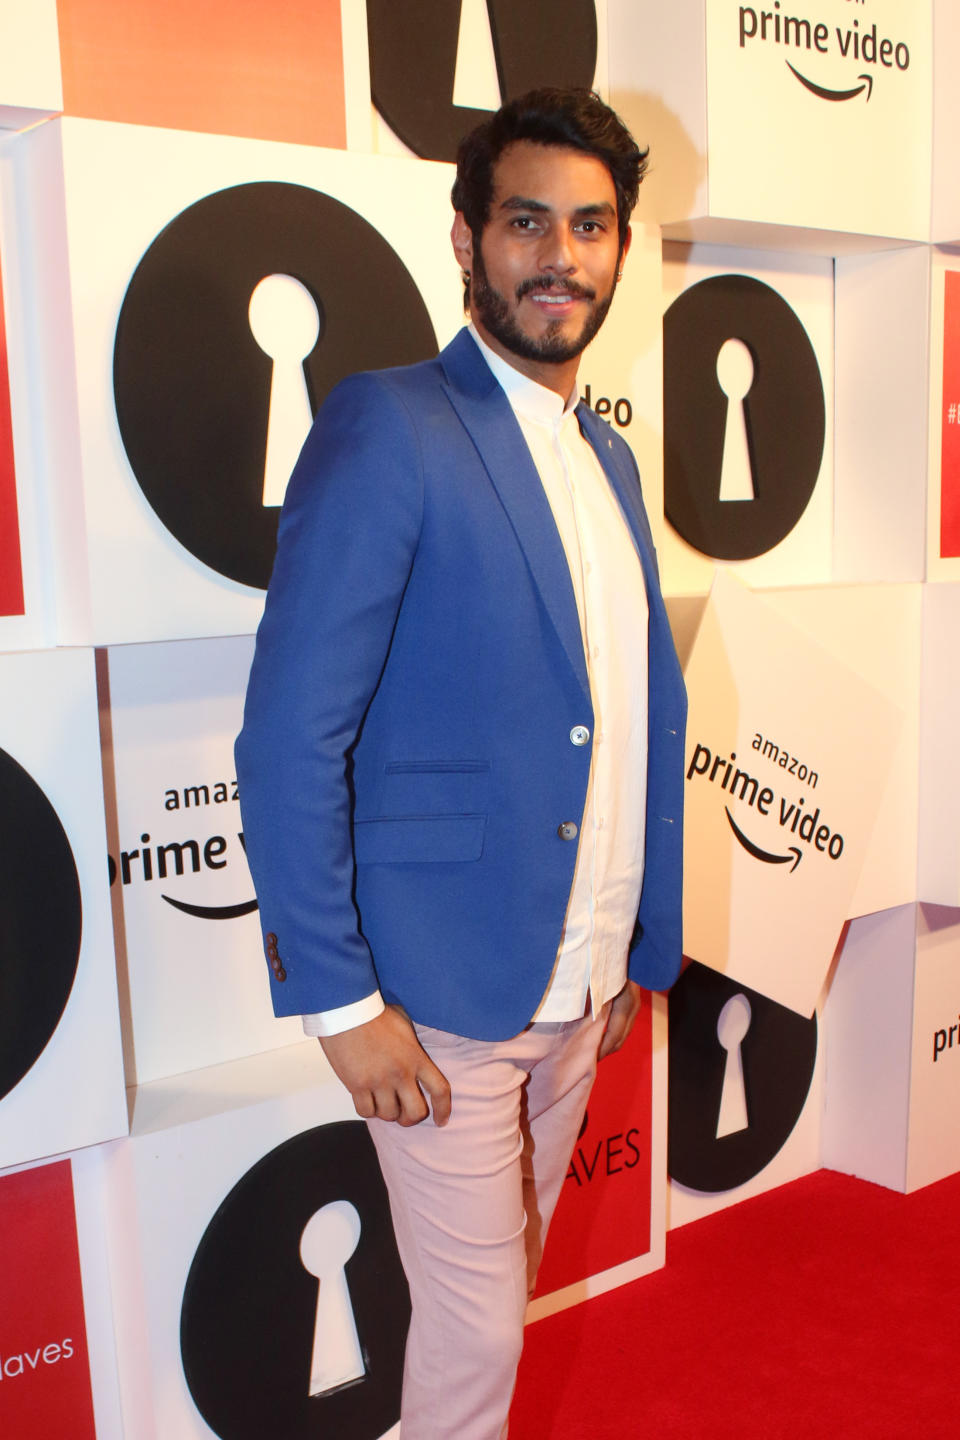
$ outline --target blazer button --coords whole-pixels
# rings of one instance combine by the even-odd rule
[[[281,983],[285,981],[287,977],[287,972],[281,965],[275,972],[275,977],[277,981]]]
[[[560,823],[557,831],[558,835],[562,840],[569,841],[575,839],[578,833],[578,826],[572,821]]]
[[[571,729],[569,738],[574,746],[583,746],[587,744],[590,738],[590,731],[586,726],[580,725],[576,725]]]

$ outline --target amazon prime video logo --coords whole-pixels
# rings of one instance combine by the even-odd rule
[[[749,6],[739,6],[739,47],[747,51],[766,45],[782,48],[787,69],[811,95],[829,102],[845,102],[862,98],[869,103],[875,79],[885,71],[893,74],[906,72],[911,64],[908,43],[879,34],[877,23],[867,24],[855,16],[844,23],[833,25],[783,13],[778,0],[771,11]],[[837,86],[824,83],[839,60],[850,73],[850,80]]]
[[[792,874],[807,853],[816,852],[837,861],[844,852],[844,836],[826,823],[811,794],[819,784],[819,773],[758,731],[750,744],[755,753],[794,778],[792,793],[764,784],[739,761],[735,751],[724,754],[699,741],[695,743],[686,773],[687,783],[702,781],[714,786],[729,803],[724,803],[726,818],[736,840],[751,857],[760,862],[776,865],[788,864]],[[731,812],[731,804],[738,806],[739,823]]]
[[[247,915],[258,909],[254,895],[230,903],[214,904],[191,897],[197,877],[210,877],[226,870],[232,861],[250,878],[246,865],[243,829],[221,826],[229,832],[184,836],[182,823],[174,834],[157,837],[145,830],[139,835],[139,843],[120,850],[118,859],[108,855],[109,884],[125,887],[146,885],[157,890],[164,901],[175,910],[192,917],[208,920],[229,920]],[[165,792],[164,807],[171,824],[181,810],[206,814],[207,807],[227,805],[231,816],[239,822],[237,781],[233,779],[182,787],[169,787]]]

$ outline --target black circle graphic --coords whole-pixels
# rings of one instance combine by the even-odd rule
[[[671,1178],[689,1188],[710,1193],[733,1189],[759,1173],[782,1148],[802,1112],[813,1074],[817,1050],[817,1019],[805,1018],[714,970],[693,962],[669,993],[669,1082],[668,1165]],[[716,1138],[727,1056],[718,1037],[719,1014],[729,999],[742,994],[748,999],[752,1015],[741,1049],[748,1122],[745,1129]]]
[[[664,502],[667,518],[682,538],[701,553],[722,560],[745,560],[765,553],[781,542],[804,513],[819,475],[825,436],[825,412],[822,382],[814,349],[799,318],[778,291],[751,277],[732,273],[703,280],[683,292],[665,312],[663,338],[664,392]],[[755,494],[753,499],[720,500],[720,487],[728,403],[717,376],[717,357],[725,340],[740,339],[750,351],[754,366],[753,383],[743,402]]]
[[[372,99],[395,134],[419,157],[453,162],[461,137],[489,117],[489,112],[452,103],[462,5],[449,0],[366,0]],[[597,56],[597,26],[594,0],[486,0],[501,94],[505,101],[539,86],[592,86]]]
[[[257,1162],[230,1191],[206,1229],[188,1274],[181,1314],[181,1350],[186,1381],[199,1411],[220,1440],[329,1440],[379,1440],[399,1419],[403,1358],[410,1311],[406,1281],[393,1238],[388,1201],[372,1142],[362,1121],[343,1121],[313,1128],[286,1141]],[[347,1282],[366,1370],[366,1377],[325,1395],[308,1394],[319,1283],[302,1265],[299,1246],[305,1226],[318,1209],[338,1199],[354,1205],[361,1225],[360,1242],[346,1265]]]
[[[29,774],[8,754],[0,749],[0,914],[4,918],[0,945],[0,1100],[20,1082],[46,1048],[64,1012],[75,979],[79,957],[82,922],[81,892],[73,854],[60,820],[47,797]]]
[[[320,315],[320,335],[303,365],[313,413],[334,385],[354,371],[415,362],[437,354],[436,338],[426,307],[408,271],[386,240],[361,216],[329,195],[290,183],[258,182],[217,191],[184,210],[152,241],[132,277],[119,315],[114,354],[114,391],[119,428],[132,470],[149,504],[174,537],[199,560],[226,577],[251,587],[266,588],[275,552],[279,507],[263,505],[263,483],[273,362],[255,341],[247,315],[251,293],[264,277],[278,273],[293,276],[310,292]]]

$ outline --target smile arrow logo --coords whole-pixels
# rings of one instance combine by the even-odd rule
[[[865,89],[867,92],[866,99],[868,103],[871,97],[873,80],[869,74],[862,74],[857,77],[865,82],[857,87],[841,91],[828,89],[819,85],[802,75],[789,61],[785,61],[789,69],[800,82],[811,92],[819,97],[829,101],[845,101],[858,97]]]
[[[802,853],[798,847],[789,847],[789,853],[785,855],[779,855],[764,851],[750,840],[739,828],[733,818],[728,807],[725,807],[725,812],[731,828],[736,837],[745,850],[753,857],[765,863],[778,864],[790,863],[792,858],[791,873],[795,870],[802,857]]]
[[[238,918],[254,912],[259,907],[256,899],[227,906],[205,906],[193,904],[162,894],[162,899],[179,911],[197,918],[220,920]]]

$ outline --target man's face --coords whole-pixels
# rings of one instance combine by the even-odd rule
[[[472,319],[485,342],[531,377],[551,386],[559,376],[558,390],[572,385],[579,354],[599,330],[611,302],[620,255],[615,188],[607,167],[597,158],[572,149],[520,141],[507,148],[496,165],[490,216],[477,245],[459,214],[454,226],[454,246],[461,264],[471,272],[470,297]]]

